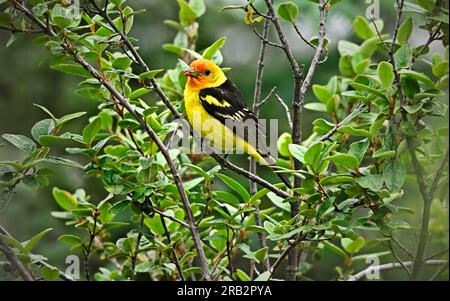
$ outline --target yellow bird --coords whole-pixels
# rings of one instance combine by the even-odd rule
[[[266,145],[266,135],[264,129],[260,126],[254,113],[249,109],[245,100],[236,86],[228,79],[219,66],[207,59],[197,59],[192,62],[184,74],[188,79],[184,92],[185,107],[188,120],[195,132],[208,139],[213,147],[227,152],[231,151],[244,152],[255,158],[262,165],[272,165],[277,163],[269,153],[269,149]],[[284,175],[278,174],[287,186],[291,185]]]

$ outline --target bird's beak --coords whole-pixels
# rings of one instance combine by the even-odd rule
[[[190,70],[186,70],[184,73],[184,76],[189,77],[197,78],[199,75],[200,74],[193,69],[188,69]]]

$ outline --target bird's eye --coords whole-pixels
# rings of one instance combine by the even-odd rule
[[[209,70],[205,70],[207,71],[204,71],[204,74],[207,76],[209,76],[211,72]]]

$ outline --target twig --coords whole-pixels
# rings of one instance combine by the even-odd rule
[[[261,41],[260,50],[258,60],[253,101],[253,111],[256,117],[259,118],[259,110],[261,106],[265,100],[261,100],[262,80],[264,72],[265,61],[267,44],[266,40],[267,40],[269,29],[269,19],[265,19],[263,26],[263,35]],[[262,226],[261,216],[260,215],[259,206],[255,206],[255,214],[254,212],[255,224],[258,226]],[[267,247],[267,242],[265,233],[261,232],[257,234],[261,248]],[[257,167],[256,160],[251,156],[249,169],[250,173],[255,174],[257,173]],[[257,191],[257,184],[254,180],[250,180],[250,190],[251,194],[255,194]],[[268,271],[270,268],[270,261],[267,255],[264,261],[265,270]],[[266,99],[272,94],[276,87],[274,87],[271,91]]]
[[[449,264],[448,260],[447,263],[440,267],[433,275],[429,280],[430,281],[434,281],[447,267],[448,269]]]
[[[261,108],[268,100],[272,95],[276,89],[278,87],[274,86],[264,99],[260,100],[258,104],[257,109]]]
[[[185,280],[181,266],[176,253],[175,248],[172,249],[172,254],[173,258],[172,261],[175,265],[179,274],[180,278],[181,281],[185,281]],[[160,217],[164,230],[166,237],[170,245],[172,241],[170,235],[170,233],[167,227],[164,217],[160,215]]]
[[[174,163],[169,154],[167,149],[158,136],[128,101],[116,89],[112,84],[108,81],[82,57],[65,43],[61,44],[61,45],[68,54],[72,56],[77,63],[78,63],[104,86],[109,91],[113,97],[117,99],[121,105],[125,107],[146,132],[159,148],[167,163],[172,174],[176,187],[178,191],[184,207],[193,239],[195,248],[196,248],[202,273],[205,277],[206,280],[210,280],[207,262],[198,230],[195,223],[192,211],[179,174]],[[44,24],[29,10],[18,1],[14,0],[15,6],[41,28],[51,36],[55,36],[55,33]],[[133,47],[129,51],[135,51]]]
[[[14,252],[4,240],[2,236],[0,234],[0,251],[2,251],[7,259],[18,273],[21,278],[26,281],[34,281],[34,279],[31,274],[23,264],[17,257]]]
[[[227,235],[226,240],[226,250],[227,254],[228,262],[231,278],[233,278],[234,271],[234,267],[233,266],[231,253],[230,242],[229,237],[231,236],[229,234],[230,228],[228,224],[226,225],[227,229],[226,234]]]
[[[272,278],[273,275],[279,267],[284,259],[290,254],[291,250],[292,250],[297,247],[297,246],[305,237],[305,236],[300,234],[293,243],[290,243],[288,247],[283,251],[281,255],[280,255],[272,266],[270,270],[270,275],[269,279]]]
[[[25,30],[16,28],[14,27],[9,27],[1,25],[0,26],[0,30],[3,30],[8,31],[12,33],[42,33],[44,32],[40,30],[26,29]]]
[[[236,173],[240,175],[244,176],[250,180],[252,180],[264,187],[270,190],[279,196],[285,198],[291,197],[291,195],[284,191],[276,187],[272,184],[265,180],[250,172],[243,168],[237,166],[233,164],[224,158],[217,154],[214,153],[210,155],[220,164],[222,168],[231,170]]]
[[[282,98],[276,93],[275,92],[275,96],[278,101],[283,107],[285,110],[288,123],[291,130],[292,130],[293,126],[291,115],[289,108]]]
[[[99,212],[96,208],[93,214],[93,226],[92,233],[89,229],[89,240],[87,248],[83,243],[83,245],[84,253],[83,251],[84,256],[85,276],[87,281],[90,281],[89,261],[89,257],[92,251],[92,246],[94,241],[97,234],[96,229],[97,231],[97,219],[100,213]]]
[[[283,49],[284,47],[283,45],[275,43],[270,41],[258,32],[254,25],[251,26],[251,27],[253,31],[262,42],[268,45],[278,48]]]
[[[142,237],[143,233],[142,232],[142,228],[144,221],[144,215],[145,214],[141,213],[139,219],[138,232],[138,236],[137,236],[135,249],[131,258],[131,270],[133,271],[133,275],[135,272],[136,262],[140,249],[139,251],[140,244]]]
[[[446,153],[438,170],[437,171],[431,186],[430,187],[428,194],[432,196],[435,192],[437,188],[439,181],[442,176],[446,166],[449,160],[449,149],[448,147]]]
[[[389,248],[393,256],[406,272],[409,276],[411,272],[406,265],[404,265],[403,261],[398,256],[395,251],[391,241],[389,240],[388,242]]]
[[[63,271],[58,270],[59,274],[59,278],[64,281],[74,281],[76,280],[71,277],[62,272]],[[38,260],[36,263],[41,266],[53,269],[56,268],[50,265],[46,262],[42,260]]]
[[[307,45],[316,50],[317,47],[312,44],[305,38],[296,24],[296,23],[292,22],[294,23],[292,23],[294,28],[296,32],[306,45]]]
[[[361,103],[358,107],[357,107],[347,116],[341,121],[337,124],[327,133],[319,138],[319,141],[324,141],[328,140],[343,126],[347,124],[351,121],[358,115],[362,112],[366,105]]]
[[[397,268],[401,268],[403,266],[399,263],[395,262],[396,263],[389,263],[375,266],[371,266],[361,271],[347,279],[347,281],[356,281],[360,280],[365,276],[375,271],[388,270]],[[429,265],[437,265],[448,264],[448,261],[440,260],[430,260],[426,262],[424,262],[424,264]],[[414,263],[412,261],[403,262],[404,267],[405,266],[410,266]]]
[[[425,260],[426,261],[430,260],[445,254],[449,252],[449,248],[446,248],[446,249],[439,251],[427,257]]]
[[[402,243],[393,236],[390,236],[389,238],[402,249],[403,252],[407,254],[410,258],[413,258],[414,256]]]

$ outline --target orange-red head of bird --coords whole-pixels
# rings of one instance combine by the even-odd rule
[[[207,88],[216,87],[220,85],[225,82],[226,78],[222,70],[216,64],[209,60],[205,59],[197,59],[190,64],[189,69],[184,72],[184,75],[188,77],[187,87],[193,89],[202,89]]]

